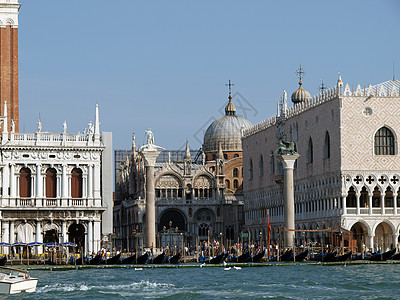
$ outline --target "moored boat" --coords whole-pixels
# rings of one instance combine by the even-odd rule
[[[173,264],[177,264],[179,261],[181,257],[181,254],[179,253],[169,258],[168,263]]]
[[[208,264],[219,264],[223,262],[226,256],[225,253],[222,253],[218,255],[205,261]]]
[[[100,254],[98,254],[93,258],[88,261],[89,266],[90,265],[97,265],[101,264],[102,259],[102,255]]]
[[[136,264],[145,264],[147,260],[149,257],[148,253],[147,252],[145,253],[137,258],[137,260],[133,263]]]
[[[31,293],[36,291],[36,287],[38,282],[38,278],[33,278],[29,276],[28,272],[16,269],[5,267],[0,267],[0,294],[15,294],[25,292]]]
[[[105,264],[108,265],[115,265],[120,263],[121,262],[120,260],[121,254],[118,254],[114,256],[105,260]]]
[[[352,253],[351,251],[342,255],[337,256],[336,259],[337,262],[344,262],[348,260],[352,257]]]
[[[165,253],[164,252],[160,254],[159,255],[152,259],[150,263],[155,264],[162,264],[164,260],[165,256]]]
[[[249,257],[247,261],[247,262],[251,262],[255,263],[260,262],[262,258],[263,258],[265,254],[264,251],[261,251],[255,255]]]
[[[374,255],[373,255],[367,260],[374,261],[385,261],[387,260],[395,254],[396,250],[397,249],[393,249],[383,253],[378,253]]]
[[[5,265],[7,261],[7,257],[5,256],[1,258],[0,261],[0,266],[5,266]]]

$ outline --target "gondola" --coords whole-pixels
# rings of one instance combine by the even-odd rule
[[[78,265],[87,264],[88,260],[87,257],[80,257],[79,259],[78,257],[74,263],[74,260],[73,260],[69,263]]]
[[[120,260],[121,254],[118,254],[114,256],[105,260],[105,264],[108,265],[115,265],[120,263]]]
[[[165,256],[165,253],[164,252],[154,258],[152,259],[151,264],[162,264],[164,260]]]
[[[298,254],[297,255],[296,253],[295,262],[300,262],[304,261],[308,254],[308,250],[306,250]],[[293,256],[290,257],[293,259]]]
[[[400,253],[396,253],[398,254],[394,254],[391,258],[388,259],[393,260],[400,260]]]
[[[179,261],[181,257],[181,254],[179,253],[169,258],[169,260],[167,262],[171,264],[177,264]]]
[[[145,253],[137,258],[137,260],[133,263],[136,264],[145,264],[149,256],[147,252]]]
[[[396,251],[396,249],[393,249],[383,253],[378,253],[374,255],[373,255],[367,260],[372,261],[385,261],[389,259],[389,258],[393,256]]]
[[[238,263],[242,263],[246,261],[248,261],[246,260],[250,257],[250,253],[246,252],[247,253],[244,253],[241,255],[237,257],[237,261]]]
[[[136,261],[136,255],[131,255],[133,256],[130,256],[126,258],[121,259],[121,264],[134,264]]]
[[[337,262],[344,262],[348,260],[352,257],[352,252],[348,252],[348,253],[341,255],[337,256],[336,259]]]
[[[225,258],[225,253],[221,253],[220,255],[216,256],[205,261],[205,263],[210,264],[219,264],[223,262]]]
[[[4,257],[0,259],[0,266],[5,266],[7,261],[7,257],[5,255]]]
[[[280,261],[293,261],[293,256],[292,259],[290,259],[293,254],[293,251],[291,250],[287,250],[284,254],[280,256]]]
[[[335,262],[336,260],[337,251],[333,251],[335,252],[330,252],[323,256],[322,255],[322,260],[320,261],[325,262]]]
[[[262,258],[263,258],[265,254],[264,251],[262,251],[257,254],[249,257],[247,261],[247,262],[251,262],[256,263],[260,262]]]
[[[88,261],[89,266],[90,265],[97,265],[101,264],[102,259],[102,255],[100,254],[98,254],[93,258]]]

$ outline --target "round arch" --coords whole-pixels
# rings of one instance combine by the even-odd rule
[[[178,228],[178,231],[186,231],[186,220],[185,216],[180,210],[176,209],[167,209],[161,213],[158,223],[158,229],[161,233],[164,229],[174,228]]]

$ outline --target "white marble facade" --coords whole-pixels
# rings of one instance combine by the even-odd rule
[[[349,85],[344,86],[340,77],[337,86],[293,107],[286,109],[286,97],[280,104],[278,114],[252,127],[244,132],[243,145],[243,157],[246,228],[253,234],[266,231],[266,213],[269,209],[273,240],[277,240],[280,227],[283,222],[282,172],[278,161],[272,154],[277,147],[277,140],[279,136],[296,143],[300,157],[294,172],[295,178],[295,211],[296,229],[341,228],[352,232],[354,242],[360,252],[364,247],[375,250],[396,247],[399,241],[400,219],[400,192],[399,141],[397,137],[400,133],[399,105],[400,101],[400,81],[394,79],[376,85],[363,88],[359,85],[351,89]],[[314,233],[296,233],[297,242],[308,241],[318,241],[319,237]],[[263,167],[263,173],[258,169]]]
[[[41,132],[40,120],[37,132],[33,133],[19,133],[3,131],[0,149],[0,181],[1,185],[0,206],[1,242],[10,243],[20,242],[27,243],[36,242],[73,242],[78,244],[78,250],[88,254],[99,250],[104,239],[112,232],[112,138],[111,133],[100,133],[99,127],[98,110],[96,105],[96,116],[93,128],[90,123],[87,131],[83,134],[73,134],[67,133],[66,123],[64,123],[64,133]],[[103,173],[110,173],[107,180]],[[8,251],[7,246],[4,251]]]

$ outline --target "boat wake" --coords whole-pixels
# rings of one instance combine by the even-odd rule
[[[46,285],[42,287],[38,287],[37,290],[38,293],[65,292],[85,291],[108,292],[118,290],[132,291],[139,290],[148,290],[146,291],[157,289],[173,288],[176,287],[172,284],[162,283],[156,283],[143,280],[139,282],[134,282],[129,284],[111,285],[100,285],[74,284],[63,284],[59,283],[52,285]]]

